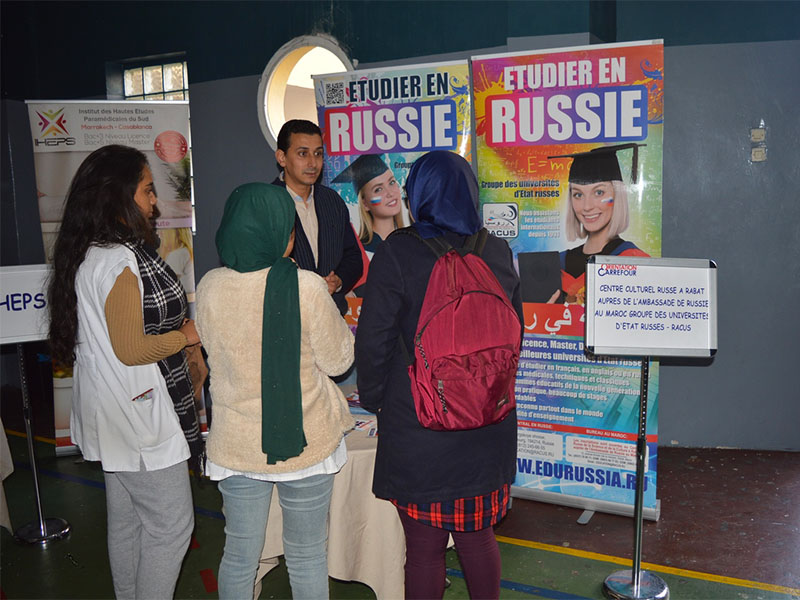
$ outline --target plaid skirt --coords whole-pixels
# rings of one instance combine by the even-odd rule
[[[423,504],[405,503],[392,499],[389,501],[413,519],[422,523],[448,531],[465,532],[477,531],[495,525],[506,515],[508,509],[509,491],[509,484],[504,484],[501,488],[485,495],[462,498],[440,502]]]

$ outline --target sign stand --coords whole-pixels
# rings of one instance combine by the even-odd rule
[[[666,583],[657,575],[641,570],[641,553],[644,486],[646,468],[645,463],[647,451],[646,429],[649,368],[650,357],[643,357],[641,368],[639,427],[637,443],[636,484],[634,512],[634,522],[635,526],[634,543],[633,569],[619,571],[611,574],[604,580],[603,591],[607,597],[617,600],[639,599],[656,600],[669,598],[669,591]]]
[[[35,498],[38,520],[22,526],[15,531],[14,535],[16,539],[24,543],[45,545],[50,541],[66,537],[70,531],[70,524],[62,518],[43,518],[37,465],[33,441],[33,433],[31,424],[32,410],[29,394],[22,343],[27,342],[46,340],[48,336],[46,301],[46,281],[51,268],[47,265],[23,265],[0,267],[0,279],[3,288],[5,310],[0,310],[0,344],[16,343],[23,404],[23,416],[25,423],[30,464],[33,477]]]
[[[606,578],[603,585],[603,594],[614,600],[661,600],[669,598],[669,590],[662,578],[641,569],[642,522],[647,452],[647,414],[649,367],[650,359],[655,356],[712,357],[717,351],[716,308],[716,265],[713,261],[697,259],[671,259],[597,255],[588,259],[586,274],[586,323],[585,346],[587,352],[597,355],[640,357],[642,361],[641,372],[639,424],[636,452],[636,482],[634,516],[635,531],[632,569],[615,572]]]
[[[22,344],[18,342],[17,351],[20,373],[23,403],[23,414],[26,430],[29,455],[33,478],[38,521],[29,523],[18,528],[15,532],[15,538],[23,542],[31,544],[38,543],[45,544],[50,541],[66,537],[70,531],[70,525],[66,520],[59,518],[43,518],[38,477],[38,470],[34,448],[31,421],[32,410],[28,392],[27,379]]]

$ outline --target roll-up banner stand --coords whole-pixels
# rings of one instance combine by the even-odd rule
[[[108,101],[28,100],[27,104],[34,157],[38,204],[46,261],[50,262],[62,218],[65,201],[72,178],[83,160],[93,151],[105,145],[116,144],[130,146],[142,151],[147,158],[153,177],[161,215],[156,224],[160,240],[159,254],[178,276],[186,291],[192,314],[195,288],[193,252],[194,210],[192,178],[191,144],[188,101]],[[69,439],[69,416],[72,394],[72,368],[54,364],[53,380],[56,423],[56,455],[76,452]],[[204,406],[198,401],[198,411],[202,430],[207,430]]]
[[[367,252],[382,241],[369,234],[363,222],[369,218],[370,198],[363,198],[366,190],[356,189],[363,180],[366,172],[382,175],[382,161],[401,190],[413,162],[425,153],[435,150],[449,150],[471,161],[471,107],[468,64],[464,61],[457,61],[356,71],[314,76],[319,125],[322,129],[325,152],[323,184],[337,191],[348,206],[353,224]],[[401,218],[404,225],[411,224],[404,205]]]
[[[664,73],[662,40],[477,56],[471,59],[477,162],[483,224],[490,232],[509,241],[521,275],[525,328],[516,391],[519,421],[517,471],[512,495],[588,509],[632,516],[634,510],[640,371],[638,361],[612,357],[594,358],[585,354],[586,260],[590,254],[656,257],[661,255],[661,199]],[[651,408],[647,424],[648,453],[644,508],[646,518],[657,519],[660,511],[656,495],[658,363],[651,364],[649,387]]]
[[[452,61],[314,76],[319,125],[322,129],[325,152],[323,183],[340,194],[349,209],[352,224],[363,249],[364,275],[347,298],[349,307],[345,319],[354,332],[357,327],[361,304],[361,286],[365,280],[372,254],[393,227],[408,226],[410,220],[402,199],[404,186],[410,169],[415,160],[429,151],[446,149],[472,161],[472,114],[468,62]],[[339,384],[355,412],[362,410],[357,407],[356,373]],[[385,230],[373,217],[373,208],[379,204],[385,217],[387,211],[395,213]]]

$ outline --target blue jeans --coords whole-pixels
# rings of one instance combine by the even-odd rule
[[[223,497],[223,511],[226,519],[225,528],[226,539],[218,576],[219,596],[221,600],[249,600],[253,598],[255,578],[264,543],[273,487],[277,485],[283,520],[283,546],[294,600],[316,600],[329,598],[327,557],[328,517],[334,474],[314,476],[295,481],[274,483],[255,480],[242,476],[231,476],[219,482],[219,489]]]

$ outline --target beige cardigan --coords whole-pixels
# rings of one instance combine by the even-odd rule
[[[268,269],[243,274],[224,267],[209,271],[196,288],[196,326],[208,355],[213,406],[211,427],[207,442],[207,455],[215,464],[235,470],[260,473],[286,473],[309,467],[327,458],[336,448],[345,433],[354,423],[343,394],[329,376],[343,373],[353,363],[353,336],[328,292],[325,280],[311,271],[298,270],[298,280],[301,322],[300,372],[304,431],[308,444],[300,455],[274,465],[268,465],[261,449],[261,348],[264,293]]]

